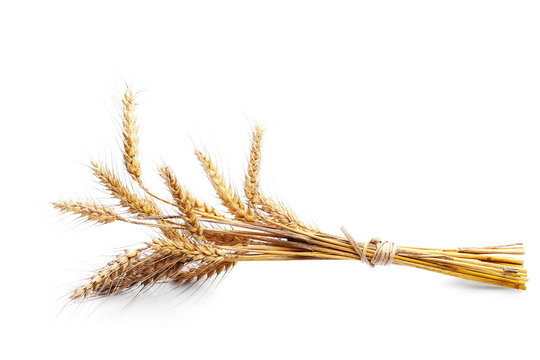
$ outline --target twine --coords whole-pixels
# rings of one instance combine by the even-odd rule
[[[343,226],[341,230],[345,236],[349,241],[358,255],[360,256],[360,260],[366,263],[372,267],[376,265],[388,265],[392,263],[397,252],[398,248],[393,242],[383,241],[377,238],[373,238],[365,243],[357,242],[352,236]],[[375,251],[370,260],[367,256],[367,251],[372,243]]]

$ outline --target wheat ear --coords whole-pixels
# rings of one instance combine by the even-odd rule
[[[213,163],[208,155],[196,150],[195,153],[198,159],[202,165],[209,179],[222,203],[236,219],[250,222],[254,222],[256,219],[254,212],[242,202],[240,198],[230,186],[229,187],[221,174]]]
[[[115,174],[102,164],[97,162],[92,162],[92,169],[95,175],[105,187],[119,202],[121,206],[129,210],[130,213],[135,214],[139,214],[145,216],[156,216],[160,215],[159,207],[150,199],[146,198],[142,198],[131,192]]]
[[[249,204],[253,207],[261,203],[260,202],[259,177],[261,161],[261,148],[264,131],[263,127],[257,123],[252,133],[250,155],[244,183],[244,193]]]
[[[130,213],[146,217],[159,217],[163,215],[161,211],[154,201],[150,198],[138,196],[129,190],[115,174],[100,163],[92,162],[92,168],[96,176],[105,187],[119,202],[120,206],[126,208]],[[162,227],[161,229],[162,233],[170,239],[175,239],[180,240],[178,232],[170,228]],[[163,220],[157,220],[158,225],[161,224],[166,224],[167,222]]]
[[[137,119],[135,112],[136,107],[135,102],[135,95],[130,87],[126,91],[122,100],[123,108],[122,127],[123,149],[123,160],[126,170],[134,181],[150,196],[160,201],[174,206],[175,204],[168,201],[150,192],[143,183],[141,176],[142,172],[139,157],[139,151],[138,147],[139,143]],[[193,205],[195,210],[219,217],[223,217],[219,212],[211,206],[197,199],[193,199]]]
[[[92,202],[70,201],[59,201],[53,203],[53,207],[65,213],[73,213],[89,220],[104,224],[116,221],[122,219],[118,213],[114,209],[98,203]]]
[[[147,286],[155,284],[159,281],[170,282],[180,285],[191,282],[196,282],[205,278],[216,276],[223,272],[228,270],[234,266],[234,263],[221,261],[209,263],[193,263],[191,267],[186,263],[176,257],[168,255],[164,256],[158,252],[152,255],[157,257],[157,260],[153,260],[149,265],[144,264],[149,261],[143,260],[138,264],[133,267],[133,271],[113,284],[109,284],[103,289],[111,289],[110,293],[117,291],[124,291],[138,285]],[[145,259],[150,260],[151,258]]]
[[[317,232],[317,230],[304,225],[298,218],[294,212],[281,204],[262,194],[260,190],[259,177],[261,165],[262,141],[264,133],[264,128],[258,123],[252,133],[250,155],[244,183],[244,193],[251,208],[255,210],[259,209],[265,212],[276,222],[289,227],[307,230],[313,232]]]
[[[204,264],[197,267],[190,268],[189,270],[180,272],[174,277],[172,278],[173,282],[178,284],[182,284],[190,282],[196,282],[204,278],[210,278],[216,276],[220,274],[224,271],[227,271],[233,267],[235,263],[229,262],[218,262],[216,263]]]
[[[218,248],[208,243],[203,244],[190,242],[187,238],[184,242],[172,241],[168,239],[163,239],[155,239],[147,245],[153,250],[166,255],[179,256],[190,261],[203,261],[210,263],[222,261],[226,259],[227,257],[226,253]]]
[[[205,240],[202,227],[196,215],[194,208],[194,202],[188,191],[181,186],[178,181],[172,170],[166,166],[159,167],[159,172],[170,192],[180,211],[182,218],[186,225],[186,230],[184,231],[198,240]]]
[[[71,296],[72,299],[85,298],[95,293],[99,293],[106,284],[112,282],[117,277],[125,272],[134,262],[138,260],[143,252],[146,248],[136,249],[126,250],[117,256],[110,262],[93,276],[88,283],[75,289]]]
[[[138,150],[138,144],[139,140],[137,134],[138,130],[135,111],[136,106],[135,103],[135,95],[132,89],[128,88],[124,94],[124,98],[122,99],[123,109],[123,116],[122,120],[123,130],[123,156],[124,162],[127,172],[131,175],[132,179],[138,183],[141,183],[141,174],[142,172],[139,159]]]
[[[181,269],[184,265],[182,259],[153,252],[143,258],[142,256],[125,269],[123,273],[116,277],[108,279],[100,288],[92,292],[93,295],[109,295],[125,291],[137,285],[147,286],[153,284],[167,276],[171,271],[171,269]]]

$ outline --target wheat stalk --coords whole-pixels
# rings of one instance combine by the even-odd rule
[[[98,296],[107,296],[139,287],[146,288],[159,283],[173,283],[179,285],[205,280],[227,271],[239,262],[261,261],[312,260],[361,260],[371,264],[388,263],[409,266],[484,283],[525,290],[527,280],[527,273],[522,259],[515,256],[525,254],[521,244],[498,246],[440,249],[400,246],[374,239],[365,243],[359,243],[344,230],[345,237],[321,232],[302,223],[290,209],[264,195],[260,188],[261,147],[264,130],[258,124],[253,131],[249,160],[243,186],[245,201],[227,183],[208,155],[199,151],[195,153],[222,204],[231,216],[224,215],[210,205],[196,198],[181,185],[171,168],[162,165],[158,170],[173,201],[166,200],[147,189],[141,178],[134,94],[129,88],[123,97],[123,157],[125,170],[134,183],[147,194],[143,197],[133,191],[102,163],[92,162],[91,167],[98,180],[117,201],[117,206],[127,211],[128,215],[122,215],[112,207],[89,201],[58,201],[52,205],[63,213],[71,213],[88,221],[106,224],[117,221],[158,229],[163,234],[147,243],[144,248],[124,251],[101,269],[84,285],[76,289],[71,296],[74,300]],[[162,206],[172,210],[164,212]]]

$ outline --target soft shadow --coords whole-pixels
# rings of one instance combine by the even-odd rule
[[[521,290],[493,285],[473,281],[469,281],[461,279],[447,279],[448,286],[452,287],[470,290],[477,291],[492,291],[504,293],[519,293],[523,291]]]

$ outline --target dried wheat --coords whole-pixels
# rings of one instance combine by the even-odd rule
[[[173,202],[153,194],[142,184],[140,163],[138,157],[138,141],[133,90],[127,89],[123,101],[123,156],[126,172],[147,195],[140,196],[123,183],[117,175],[100,163],[92,162],[92,170],[102,184],[118,201],[118,206],[129,211],[128,215],[122,216],[113,208],[95,202],[61,201],[52,204],[57,210],[74,214],[88,220],[104,224],[116,221],[122,221],[159,229],[164,236],[150,241],[145,248],[127,251],[117,256],[91,278],[87,284],[76,289],[71,296],[75,299],[110,295],[139,287],[146,289],[157,283],[172,282],[179,285],[201,281],[219,275],[241,261],[312,260],[318,259],[361,260],[370,264],[389,263],[410,266],[480,282],[518,289],[526,289],[527,273],[522,260],[512,256],[525,254],[521,244],[501,246],[443,249],[405,247],[375,239],[359,244],[346,230],[343,237],[324,233],[304,225],[290,209],[266,196],[260,190],[260,170],[263,129],[259,125],[254,128],[247,172],[244,183],[245,203],[227,183],[208,155],[196,150],[196,154],[222,203],[233,218],[228,218],[211,206],[196,198],[181,186],[172,169],[164,166],[159,169]],[[175,210],[179,215],[165,213],[158,204]]]

